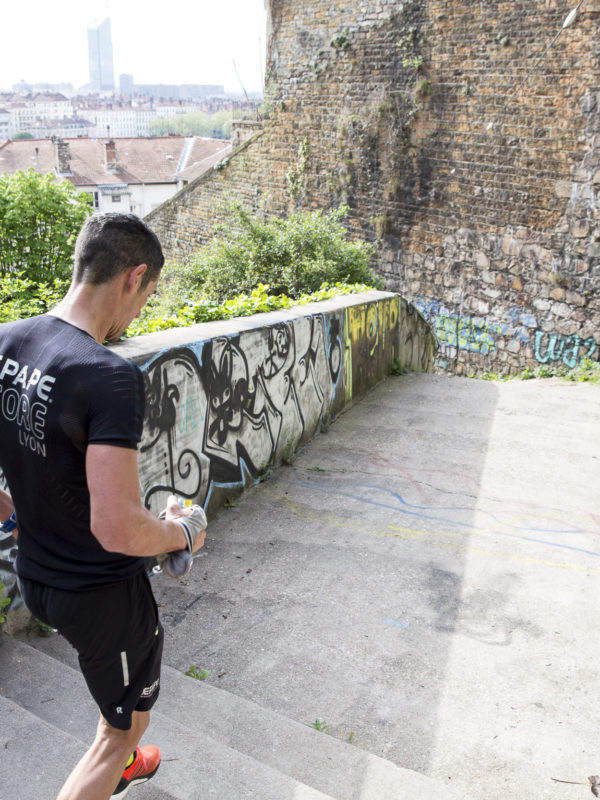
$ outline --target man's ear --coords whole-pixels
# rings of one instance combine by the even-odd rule
[[[139,291],[143,276],[147,269],[147,265],[145,263],[129,268],[127,274],[127,280],[126,284],[128,289],[133,292]]]

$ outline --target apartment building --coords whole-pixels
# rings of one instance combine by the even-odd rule
[[[32,169],[43,174],[55,174],[57,178],[70,181],[78,191],[90,192],[95,212],[116,211],[144,216],[171,197],[187,183],[211,169],[231,152],[231,143],[222,140],[199,137],[164,137],[142,138],[135,137],[102,139],[73,138],[31,139],[0,143],[0,172],[11,173]]]

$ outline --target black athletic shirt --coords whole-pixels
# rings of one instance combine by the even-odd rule
[[[97,342],[86,332],[54,316],[45,315],[0,325],[0,463],[16,508],[19,533],[16,569],[19,575],[58,588],[80,590],[110,584],[144,570],[144,559],[109,552],[103,549],[90,530],[90,499],[86,479],[85,460],[87,444],[103,444],[135,449],[141,437],[144,408],[143,378],[140,369]]]

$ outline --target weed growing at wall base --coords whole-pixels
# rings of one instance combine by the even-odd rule
[[[204,681],[210,676],[211,672],[210,670],[203,670],[199,673],[196,665],[192,665],[185,671],[185,675],[194,679]]]
[[[576,382],[587,382],[600,385],[600,363],[584,357],[577,366],[571,369],[563,365],[554,367],[543,364],[535,368],[529,367],[515,375],[507,375],[503,373],[495,373],[489,372],[478,375],[479,379],[493,381],[505,381],[513,379],[527,380],[532,379],[560,378],[567,381]],[[472,374],[468,377],[477,377]]]
[[[3,610],[8,606],[9,606],[11,602],[10,598],[5,597],[1,597],[1,595],[4,590],[4,586],[0,581],[0,625],[6,622],[6,616]]]

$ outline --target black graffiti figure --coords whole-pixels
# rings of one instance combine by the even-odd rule
[[[331,318],[329,333],[329,351],[328,358],[331,378],[334,386],[337,382],[342,364],[342,349],[340,337],[340,320],[336,317]]]
[[[250,413],[251,400],[248,377],[248,368],[245,360],[240,351],[228,341],[224,347],[217,366],[210,358],[210,377],[208,385],[210,386],[210,421],[208,431],[209,438],[219,446],[223,446],[230,432],[238,432],[241,428],[244,412]]]
[[[283,367],[288,359],[291,343],[291,333],[288,325],[280,324],[269,329],[268,340],[268,350],[269,354],[264,362],[263,369],[263,373],[266,378],[270,378],[277,374]]]
[[[144,502],[148,508],[151,497],[158,492],[176,493],[185,497],[196,497],[201,484],[202,472],[201,463],[196,453],[188,448],[182,450],[178,457],[175,456],[177,409],[181,396],[178,386],[169,379],[169,370],[181,369],[188,379],[198,375],[199,370],[196,358],[193,354],[180,353],[175,358],[167,356],[152,365],[149,372],[144,372],[146,400],[145,428],[152,437],[139,448],[141,453],[153,450],[163,435],[166,436],[168,464],[168,481],[154,485],[146,492]],[[194,469],[197,473],[198,479],[187,492],[182,489],[180,482],[189,478]]]

